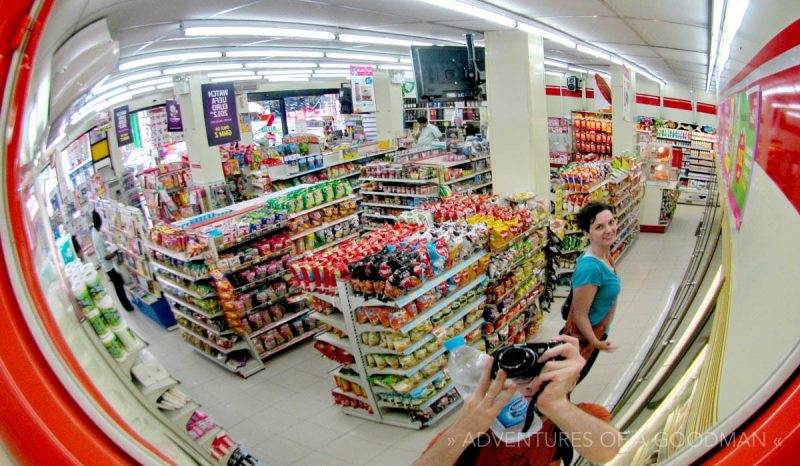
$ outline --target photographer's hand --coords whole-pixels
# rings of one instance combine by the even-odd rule
[[[545,416],[550,417],[550,411],[557,409],[565,403],[570,403],[567,396],[575,386],[585,362],[580,355],[578,339],[567,335],[558,335],[551,340],[564,343],[550,349],[543,354],[540,361],[545,362],[539,375],[533,379],[526,391],[539,394],[536,405],[537,409]],[[559,357],[563,359],[556,360]]]

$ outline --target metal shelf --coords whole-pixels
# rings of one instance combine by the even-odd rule
[[[392,208],[406,210],[412,210],[422,207],[420,206],[409,206],[401,205],[387,204],[367,202],[362,202],[362,206],[368,206],[388,208]]]
[[[285,255],[290,253],[293,247],[288,247],[253,260],[247,262],[239,265],[235,267],[227,269],[219,269],[226,274],[230,274],[241,271],[246,270],[254,266]]]
[[[294,320],[310,313],[310,309],[307,309],[293,313],[285,315],[282,319],[271,323],[262,328],[259,329],[248,335],[248,338],[254,338],[258,336],[287,322]]]
[[[161,276],[155,277],[158,282],[180,291],[190,296],[200,299],[205,299],[215,297],[217,296],[213,293],[211,293],[204,295],[202,295],[196,291],[192,290]]]
[[[178,324],[181,331],[199,339],[217,351],[223,354],[227,354],[236,350],[241,349],[241,340],[236,342],[230,349],[223,348],[210,340],[208,338],[197,333],[193,330]]]
[[[361,177],[360,179],[361,181],[390,182],[395,183],[418,184],[438,184],[437,178],[423,179],[414,179],[392,178]]]
[[[448,185],[463,181],[467,181],[472,179],[477,176],[487,173],[491,172],[491,171],[490,167],[489,169],[485,169],[466,176],[453,180],[445,181],[444,184]]]
[[[214,318],[223,317],[223,314],[221,313],[213,315],[209,314],[205,311],[200,308],[185,301],[167,292],[163,292],[164,296],[168,299],[180,305],[197,313],[202,315],[207,318]]]
[[[183,262],[187,262],[206,259],[204,254],[192,256],[188,256],[186,253],[172,250],[161,246],[151,242],[152,241],[142,240],[148,248],[154,251],[156,251],[165,255],[179,260]]]
[[[298,344],[307,340],[320,332],[322,330],[312,330],[301,335],[273,349],[260,354],[259,357],[262,361],[263,360],[270,357]]]
[[[325,249],[331,247],[359,236],[359,233],[354,233],[349,235],[335,241],[325,244],[314,249],[310,251],[307,251],[303,254],[307,255],[311,255],[315,253]]]
[[[198,281],[211,278],[208,274],[201,276],[193,276],[155,260],[151,260],[150,263],[155,268],[160,269],[190,281]]]
[[[321,341],[345,350],[352,353],[352,346],[350,345],[349,338],[341,338],[328,331],[321,333],[315,337],[316,340]]]
[[[344,222],[357,217],[357,213],[352,213],[340,218],[322,224],[316,227],[311,228],[300,232],[295,233],[289,238],[294,241],[299,238],[301,238],[314,233]]]
[[[298,212],[289,214],[288,217],[290,220],[320,209],[334,205],[343,202],[347,200],[352,200],[356,199],[356,196],[352,194],[349,195],[311,208]]]
[[[254,232],[253,232],[242,238],[237,238],[234,242],[218,245],[217,250],[218,253],[240,246],[256,239],[262,238],[268,234],[278,231],[286,227],[287,222],[279,222],[271,226]]]
[[[370,195],[393,196],[401,197],[424,198],[438,198],[438,193],[432,194],[414,194],[398,193],[394,193],[378,191],[362,191],[361,194],[364,195]]]
[[[191,322],[202,327],[211,332],[221,336],[230,335],[234,333],[231,329],[219,330],[215,328],[180,311],[174,311],[175,317],[180,317],[190,321]]]
[[[311,312],[310,317],[339,329],[345,331],[346,329],[344,316],[339,312],[335,312],[330,315],[326,315],[319,312]]]
[[[489,186],[490,186],[494,183],[492,181],[488,181],[490,182],[487,182],[476,185],[463,188],[457,190],[458,193],[462,193]]]

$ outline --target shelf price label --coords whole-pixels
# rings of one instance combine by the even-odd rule
[[[236,107],[236,99],[233,83],[212,83],[201,85],[204,118],[209,146],[216,146],[232,142],[239,141],[240,137]]]

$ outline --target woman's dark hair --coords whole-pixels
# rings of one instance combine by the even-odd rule
[[[423,116],[421,116],[417,118],[417,121],[419,124],[428,123],[428,121],[427,117]]]
[[[95,210],[93,210],[92,213],[92,218],[94,227],[99,231],[102,225],[102,219],[99,213]]]
[[[610,211],[613,215],[614,212],[612,207],[607,203],[599,201],[591,201],[576,214],[579,229],[584,232],[589,231],[592,223],[594,222],[598,214],[606,210]]]
[[[71,237],[72,245],[76,254],[79,254],[81,251],[81,247],[75,235],[71,235]]]

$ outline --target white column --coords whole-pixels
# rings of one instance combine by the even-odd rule
[[[532,191],[545,198],[549,197],[550,184],[549,175],[549,155],[547,125],[547,111],[545,85],[543,41],[541,37],[516,30],[486,32],[485,36],[486,48],[486,69],[488,112],[488,131],[491,147],[493,189],[496,194],[507,194],[525,191]]]
[[[181,114],[183,122],[189,160],[191,167],[192,178],[195,185],[207,185],[224,181],[224,175],[222,170],[220,153],[218,148],[209,146],[204,122],[201,84],[209,82],[207,76],[204,72],[190,75],[188,79],[189,89],[187,94],[184,89],[180,89],[181,83],[176,83],[176,98],[181,107]]]
[[[613,139],[613,155],[618,155],[624,152],[634,150],[635,146],[636,132],[635,92],[636,86],[636,80],[635,73],[630,69],[628,75],[630,78],[629,93],[630,119],[626,121],[623,109],[623,65],[611,64],[610,69],[611,73],[612,107]]]
[[[402,84],[392,84],[388,71],[376,71],[374,75],[374,82],[376,105],[376,112],[377,134],[379,139],[392,139],[403,135],[403,107]]]

